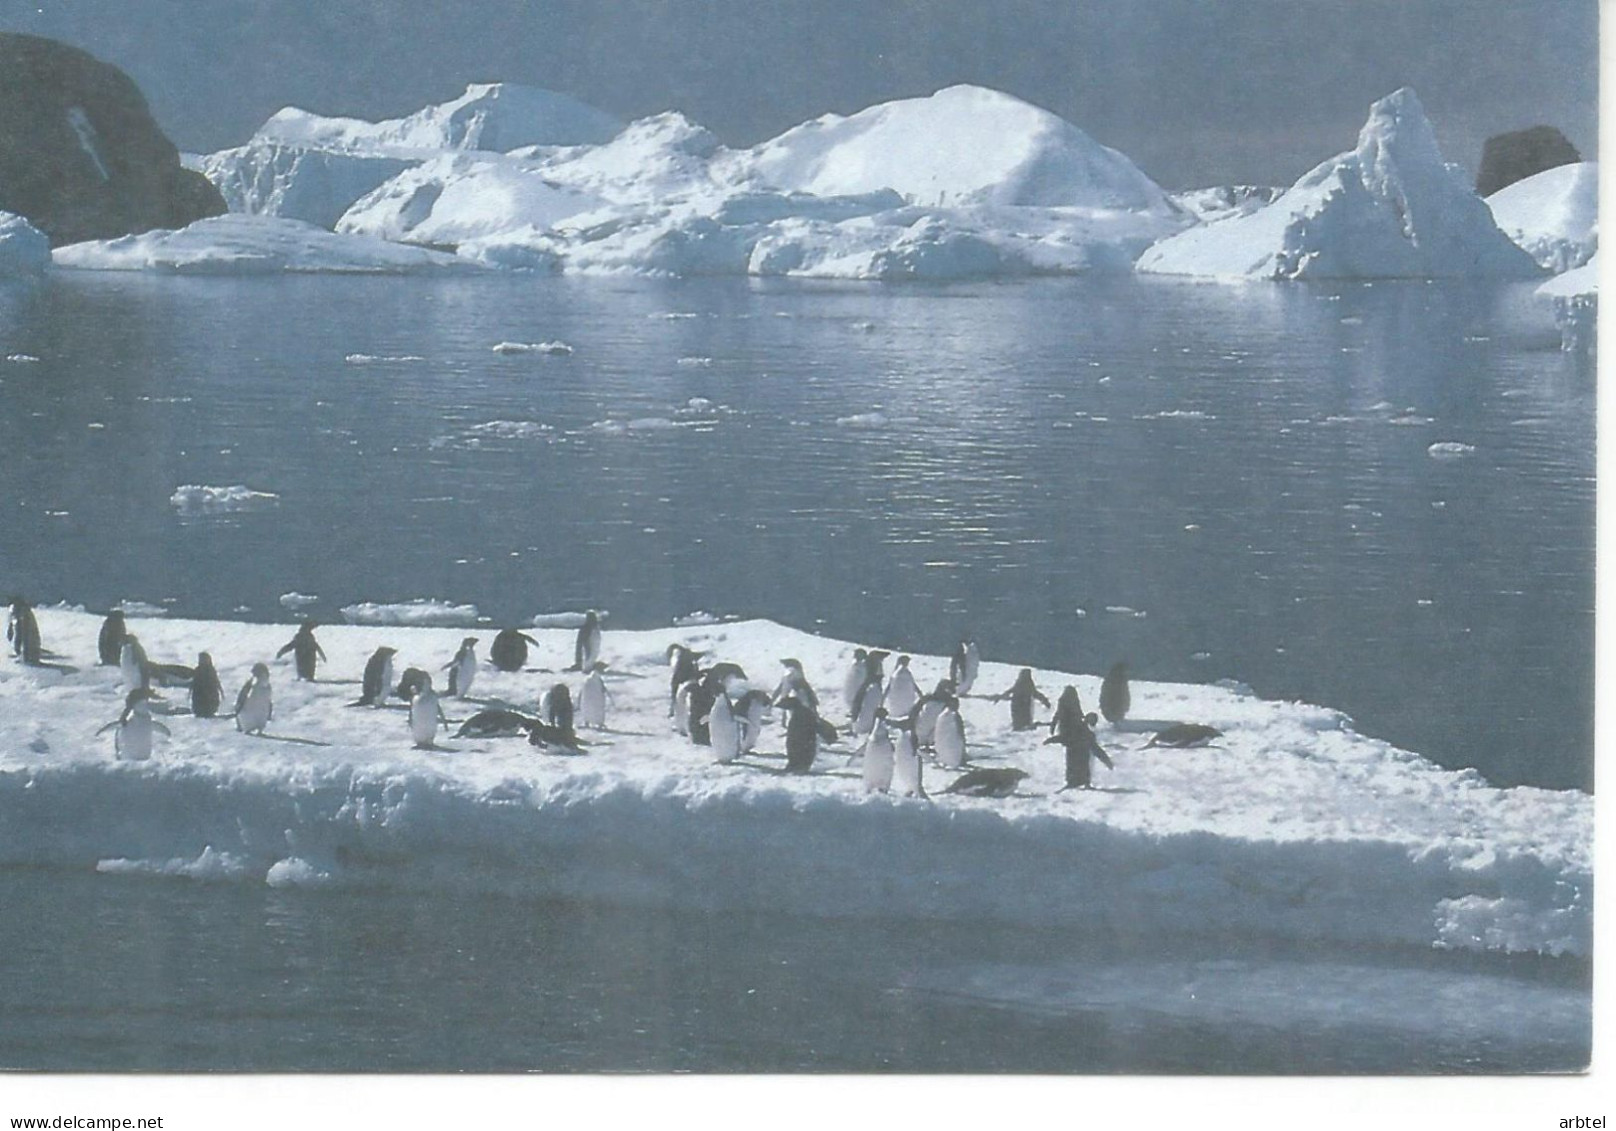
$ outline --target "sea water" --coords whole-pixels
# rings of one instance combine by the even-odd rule
[[[1567,353],[1530,289],[1396,283],[1225,287],[1131,278],[911,287],[715,280],[184,278],[58,274],[39,286],[0,289],[0,586],[101,609],[126,598],[194,616],[289,620],[282,593],[317,595],[316,617],[352,603],[428,597],[475,605],[496,625],[548,611],[600,607],[622,628],[664,624],[691,613],[758,615],[847,638],[936,653],[974,637],[986,657],[1094,672],[1125,658],[1139,679],[1246,682],[1264,697],[1297,697],[1347,710],[1360,730],[1501,783],[1588,789],[1592,779],[1594,389],[1589,361]],[[407,895],[282,892],[21,870],[2,875],[10,978],[0,1062],[26,1067],[1190,1070],[1503,1070],[1575,1066],[1587,1049],[1585,968],[1568,964],[1202,949],[1137,961],[1134,947],[987,928],[730,918]],[[241,486],[272,496],[232,510],[174,505],[180,485]],[[499,343],[563,342],[571,351],[494,350]],[[1300,1005],[1320,985],[1332,1003],[1321,1015]],[[1433,1008],[1402,1009],[1419,986]]]

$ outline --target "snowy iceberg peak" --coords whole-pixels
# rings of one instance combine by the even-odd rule
[[[979,86],[957,85],[928,96],[881,103],[847,117],[828,115],[800,125],[754,148],[745,156],[752,172],[767,187],[825,195],[850,195],[891,188],[913,203],[929,205],[995,205],[1094,208],[1168,213],[1175,211],[1160,188],[1123,154],[1099,144],[1072,123],[1009,94]]]
[[[467,149],[503,152],[526,146],[561,146],[605,143],[618,133],[624,123],[563,93],[507,83],[470,84],[459,98],[429,106],[403,118],[372,122],[353,118],[327,117],[290,106],[276,113],[256,133],[253,140],[347,151],[377,151]]]
[[[1416,202],[1424,189],[1442,189],[1443,185],[1419,183],[1426,178],[1454,181],[1453,173],[1443,159],[1432,128],[1416,93],[1406,86],[1374,103],[1360,132],[1356,155],[1363,184],[1374,196],[1393,208],[1400,220],[1406,237],[1417,243],[1420,235],[1415,226]],[[1462,196],[1472,196],[1466,184],[1455,184]]]

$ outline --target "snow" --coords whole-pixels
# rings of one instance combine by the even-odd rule
[[[403,711],[348,709],[367,656],[382,643],[399,649],[395,667],[441,668],[467,633],[460,627],[325,626],[317,634],[328,659],[315,683],[294,682],[289,659],[273,660],[291,626],[169,619],[142,624],[142,643],[157,663],[212,653],[229,697],[255,662],[270,662],[277,711],[267,737],[240,735],[227,720],[192,720],[169,691],[170,730],[147,763],[116,763],[110,736],[94,733],[122,707],[118,670],[94,666],[99,617],[65,609],[38,610],[44,642],[74,670],[33,669],[0,659],[0,866],[48,865],[248,883],[474,889],[706,910],[760,909],[819,915],[992,921],[1094,932],[1333,941],[1364,946],[1587,955],[1591,935],[1592,798],[1580,792],[1493,788],[1472,771],[1450,771],[1354,730],[1339,712],[1302,703],[1263,700],[1237,688],[1133,681],[1131,719],[1097,732],[1117,768],[1098,771],[1100,790],[1061,792],[1061,756],[1036,733],[1011,732],[1005,705],[972,698],[962,704],[974,764],[1019,766],[1031,774],[1015,797],[995,800],[944,795],[951,774],[928,767],[929,801],[864,793],[850,744],[826,748],[808,777],[781,775],[779,721],[767,725],[756,754],[724,767],[668,727],[666,647],[674,640],[745,667],[761,687],[776,682],[780,656],[796,656],[817,687],[838,687],[853,645],[759,620],[647,631],[607,630],[603,646],[613,698],[604,734],[589,735],[585,758],[548,757],[521,741],[440,738],[438,750],[415,750]],[[530,672],[479,671],[477,692],[526,707],[559,678],[573,657],[573,630],[538,627]],[[1216,746],[1187,751],[1144,748],[1158,721],[1204,722],[1224,732]],[[1097,701],[1098,676],[1034,670],[1046,693],[1074,683],[1087,704]],[[990,692],[1010,685],[1020,664],[983,661],[980,682]],[[911,664],[922,686],[947,673],[946,658],[916,654]],[[473,705],[445,704],[458,719]]]
[[[1532,259],[1499,230],[1489,209],[1471,190],[1462,172],[1444,162],[1419,99],[1405,87],[1373,104],[1355,149],[1319,164],[1273,203],[1254,212],[1197,227],[1168,238],[1146,251],[1138,263],[1138,271],[1225,279],[1416,278],[1474,276],[1524,279],[1538,272]]]
[[[179,230],[156,230],[109,240],[84,242],[57,248],[51,253],[55,266],[63,268],[230,275],[323,272],[328,273],[405,274],[476,270],[473,264],[444,253],[390,243],[378,239],[339,236],[302,221],[236,214],[205,218]]]
[[[331,230],[353,202],[414,165],[410,159],[374,154],[336,151],[289,145],[257,138],[243,146],[208,155],[200,161],[200,171],[218,187],[231,213],[259,214],[303,221]]]
[[[171,505],[182,514],[207,514],[243,511],[277,503],[279,498],[278,494],[256,490],[244,485],[214,486],[187,484],[176,488],[170,498]]]
[[[1498,226],[1545,269],[1560,273],[1585,265],[1597,250],[1598,162],[1581,162],[1550,169],[1503,188],[1485,200]]]
[[[363,602],[342,607],[340,612],[349,624],[392,626],[467,626],[477,624],[481,619],[479,610],[472,604],[459,604],[428,598],[417,598],[402,602],[386,603]]]
[[[23,217],[0,210],[0,279],[40,274],[51,261],[51,251],[48,237],[35,228]]]
[[[1583,265],[1560,274],[1540,285],[1535,292],[1538,296],[1548,298],[1566,298],[1597,295],[1599,271],[1597,253]]]
[[[372,122],[351,118],[322,116],[290,106],[276,113],[255,133],[254,140],[325,149],[371,152],[459,149],[504,152],[524,146],[568,146],[606,142],[622,128],[622,122],[565,94],[509,83],[469,84],[462,96],[445,103],[428,106],[404,118]]]
[[[1188,190],[1170,194],[1169,200],[1205,224],[1234,216],[1248,215],[1278,199],[1283,193],[1283,188],[1275,186],[1225,185]]]

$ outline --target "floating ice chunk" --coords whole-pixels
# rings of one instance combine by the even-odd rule
[[[1474,446],[1466,443],[1454,441],[1439,441],[1428,446],[1427,453],[1433,459],[1457,459],[1472,455],[1476,450]]]
[[[575,350],[570,344],[559,340],[532,342],[502,341],[491,347],[492,351],[501,354],[508,355],[534,353],[558,356],[571,355]]]
[[[123,612],[127,617],[146,618],[164,617],[168,615],[168,610],[160,606],[137,600],[126,599],[117,603],[113,608]]]
[[[121,858],[102,859],[96,863],[96,872],[107,874],[144,875],[186,878],[203,881],[226,881],[239,879],[246,873],[245,861],[228,853],[216,851],[208,845],[196,859],[175,858],[164,861]]]
[[[494,420],[471,426],[467,431],[478,436],[517,440],[551,439],[556,431],[553,426],[533,421]]]
[[[1109,613],[1136,618],[1142,618],[1147,616],[1148,612],[1123,605],[1109,605],[1105,607],[1105,611]]]
[[[244,485],[212,486],[188,484],[177,487],[170,498],[170,504],[183,514],[203,514],[237,512],[277,504],[280,497],[273,493],[258,491]]]
[[[403,626],[438,626],[442,627],[476,625],[480,619],[479,609],[474,604],[457,604],[426,598],[419,598],[408,601],[395,603],[359,603],[343,607],[340,612],[349,624]]]
[[[880,411],[873,411],[835,418],[835,425],[851,428],[877,428],[886,427],[889,422],[887,417]]]
[[[41,360],[36,356],[24,353],[14,353],[6,355],[6,361],[14,363],[37,363]]]
[[[1436,908],[1437,946],[1445,948],[1530,953],[1534,952],[1555,955],[1587,953],[1591,941],[1588,916],[1578,908],[1535,905],[1518,898],[1469,895],[1460,898],[1439,900]]]
[[[700,356],[685,356],[677,359],[676,365],[682,367],[710,367],[714,364],[714,359],[710,357]]]
[[[698,610],[685,615],[673,618],[672,624],[677,627],[690,627],[712,625],[722,623],[722,618],[715,614],[706,611]]]
[[[425,357],[418,355],[374,355],[362,353],[352,353],[345,356],[345,363],[353,365],[362,365],[392,363],[413,363],[426,361]]]
[[[281,606],[293,612],[316,604],[319,600],[318,596],[304,594],[294,591],[280,595],[278,600]]]
[[[587,613],[580,611],[559,611],[555,612],[536,614],[529,623],[534,627],[543,628],[558,628],[571,629],[581,627],[585,622]],[[602,610],[596,610],[597,619],[604,624],[609,618],[609,612]]]
[[[631,432],[650,432],[665,431],[679,428],[684,425],[679,421],[665,417],[642,417],[624,421],[613,418],[594,422],[589,426],[592,430],[609,435],[618,435]]]
[[[315,887],[329,883],[332,878],[330,874],[317,868],[307,860],[297,857],[290,857],[276,862],[268,870],[265,879],[267,885],[274,888]]]

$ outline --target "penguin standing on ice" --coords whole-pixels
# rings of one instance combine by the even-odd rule
[[[412,700],[418,687],[430,679],[429,674],[420,668],[410,667],[405,669],[393,694],[398,698],[406,703]],[[389,659],[388,665],[390,669],[391,664]]]
[[[1114,769],[1114,765],[1098,742],[1093,730],[1098,717],[1092,713],[1065,721],[1061,730],[1044,741],[1044,745],[1059,744],[1065,750],[1065,784],[1060,791],[1079,788],[1086,789],[1092,788],[1092,771],[1091,758],[1097,758],[1109,769]]]
[[[152,718],[150,705],[153,695],[147,688],[136,688],[127,694],[123,711],[118,719],[99,729],[98,734],[115,728],[115,757],[121,761],[145,761],[151,758],[154,731],[168,736],[172,735],[166,726]]]
[[[786,712],[786,737],[787,773],[808,774],[816,758],[820,740],[835,741],[836,730],[821,719],[815,709],[795,698],[789,698],[780,705]]]
[[[714,697],[706,722],[714,755],[718,763],[729,764],[737,759],[741,751],[741,727],[735,716],[728,694],[723,690],[719,690]]]
[[[293,652],[297,679],[304,681],[314,681],[318,661],[327,659],[313,635],[316,624],[313,620],[305,620],[293,638],[276,653],[276,658],[284,657],[288,652]]]
[[[383,706],[393,689],[393,657],[396,653],[396,649],[384,646],[376,649],[367,662],[362,679],[361,698],[349,706],[370,706],[378,709]]]
[[[923,782],[923,763],[912,725],[905,720],[894,720],[891,728],[894,748],[892,781],[890,792],[898,796],[926,797]]]
[[[415,746],[422,749],[434,748],[439,726],[447,726],[447,720],[429,676],[416,687],[409,709],[409,727]]]
[[[974,684],[979,668],[979,655],[976,643],[972,640],[960,644],[951,658],[950,667],[950,677],[954,684],[957,694],[966,695]]]
[[[1010,700],[1012,730],[1019,731],[1033,729],[1033,701],[1041,702],[1047,709],[1052,704],[1036,687],[1031,669],[1023,668],[1011,688],[990,698],[995,701]]]
[[[1049,725],[1049,734],[1058,735],[1067,729],[1084,720],[1085,714],[1082,708],[1078,691],[1071,685],[1066,685],[1058,700]]]
[[[125,615],[122,611],[115,609],[108,613],[101,628],[98,638],[98,663],[102,666],[115,666],[119,664],[122,644],[127,631]]]
[[[872,728],[863,747],[864,759],[862,777],[863,786],[866,792],[887,792],[892,786],[895,770],[895,748],[889,729],[886,709],[877,707]]]
[[[909,719],[918,743],[923,749],[934,747],[937,723],[949,700],[954,694],[954,685],[950,679],[940,680],[933,692],[922,698],[911,711]]]
[[[757,689],[749,689],[733,700],[733,712],[742,729],[740,743],[741,753],[751,753],[762,731],[765,714],[771,701],[766,693]]]
[[[595,661],[578,697],[578,715],[579,725],[586,728],[600,730],[605,729],[606,708],[610,696],[604,681],[603,674],[608,665],[602,661]]]
[[[842,689],[847,708],[852,712],[859,691],[865,683],[868,672],[867,658],[869,654],[864,648],[856,648],[849,668],[845,676]]]
[[[130,690],[150,686],[150,665],[143,648],[137,636],[131,633],[126,633],[120,651],[119,665],[123,686]]]
[[[671,717],[677,713],[677,701],[681,687],[699,676],[698,661],[705,653],[695,651],[681,644],[676,643],[669,645],[666,655],[670,668],[670,702],[669,713]],[[688,733],[688,723],[680,729],[681,733]]]
[[[575,643],[575,661],[572,669],[582,672],[590,670],[600,656],[602,645],[602,631],[597,612],[591,609],[586,612],[584,621],[578,631]]]
[[[266,664],[260,662],[253,665],[251,677],[238,694],[235,709],[235,719],[238,731],[249,734],[262,734],[273,714],[273,702],[269,668]]]
[[[32,607],[18,596],[12,602],[7,624],[7,639],[11,643],[13,654],[19,657],[26,666],[43,666],[43,652],[39,627]]]
[[[1125,719],[1131,704],[1131,699],[1128,678],[1128,666],[1124,661],[1113,664],[1103,681],[1099,701],[1100,713],[1110,724],[1115,724]]]
[[[574,728],[574,707],[569,689],[565,683],[557,683],[543,696],[540,706],[541,715],[547,723],[561,731],[571,733]]]
[[[943,710],[937,719],[935,737],[936,758],[939,765],[946,768],[959,769],[965,765],[967,745],[964,723],[959,711],[959,700],[951,695],[944,702]]]
[[[884,705],[890,717],[895,719],[907,717],[921,698],[921,694],[909,666],[911,658],[907,655],[899,655],[896,660],[894,672],[886,691]]]
[[[190,686],[190,703],[193,716],[197,718],[215,718],[222,701],[222,690],[217,672],[210,653],[200,652]]]
[[[526,664],[528,645],[537,647],[538,641],[517,629],[507,628],[500,631],[495,637],[490,648],[490,661],[499,671],[510,672],[519,671]]]
[[[878,663],[868,667],[865,681],[855,696],[851,714],[851,729],[854,734],[866,735],[872,732],[884,693],[883,681],[878,669]]]
[[[738,665],[726,662],[717,664],[701,673],[699,679],[694,682],[689,695],[688,718],[688,732],[693,742],[699,745],[711,745],[711,740],[707,720],[711,712],[715,697],[726,690],[731,680],[745,680],[745,671]]]
[[[700,681],[699,677],[692,677],[679,685],[674,693],[672,711],[673,727],[677,733],[688,736],[691,734],[691,703]]]
[[[463,639],[461,646],[454,657],[444,668],[449,671],[448,684],[448,692],[452,697],[463,699],[468,695],[477,672],[477,660],[474,652],[478,641],[475,637],[468,637]]]
[[[805,675],[801,662],[793,657],[780,660],[785,672],[770,699],[774,705],[781,705],[787,698],[794,697],[817,710],[818,698]]]

